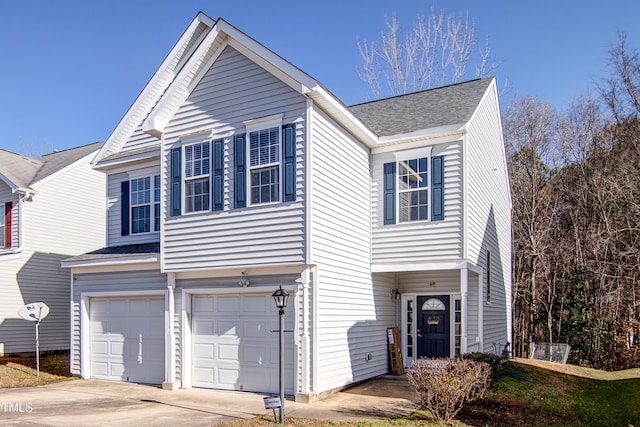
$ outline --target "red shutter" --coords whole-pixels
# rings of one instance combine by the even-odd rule
[[[5,248],[11,248],[12,227],[11,229],[12,221],[12,202],[6,202],[5,205]]]

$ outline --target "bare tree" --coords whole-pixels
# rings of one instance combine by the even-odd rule
[[[497,65],[491,61],[488,37],[484,37],[484,45],[479,44],[475,29],[475,23],[467,14],[461,17],[432,9],[431,14],[426,18],[420,15],[410,31],[404,32],[396,14],[385,18],[386,30],[382,32],[380,42],[357,40],[363,66],[358,72],[360,79],[368,85],[372,97],[376,99],[391,95],[398,95],[458,82],[468,77],[483,77],[494,71]],[[468,69],[471,63],[475,64],[474,75],[470,76]]]
[[[610,109],[615,119],[619,122],[624,121],[640,113],[640,54],[637,49],[628,45],[626,32],[618,32],[618,42],[609,49],[609,58],[610,76],[602,80],[598,88],[603,100]]]

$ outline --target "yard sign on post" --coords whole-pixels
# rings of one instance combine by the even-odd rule
[[[38,302],[25,305],[18,310],[18,315],[24,319],[35,323],[36,354],[36,376],[39,376],[39,322],[49,314],[49,308],[44,302]]]

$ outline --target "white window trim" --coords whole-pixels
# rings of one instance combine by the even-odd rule
[[[208,138],[202,139],[192,140],[187,143],[183,143],[181,147],[182,155],[181,166],[181,191],[182,195],[181,206],[182,215],[187,215],[200,214],[204,212],[210,212],[212,207],[212,167],[211,162],[213,154],[213,148],[211,144],[212,138],[206,137]],[[209,173],[205,175],[192,176],[188,178],[186,175],[186,148],[197,145],[205,144],[205,143],[209,144]],[[190,181],[204,178],[209,177],[209,209],[191,211],[187,211],[187,181]]]
[[[395,199],[395,212],[396,224],[410,224],[431,222],[431,212],[432,208],[431,203],[431,189],[432,173],[431,158],[432,146],[395,152],[396,168],[395,178],[396,182]],[[427,180],[428,180],[426,188],[428,191],[428,202],[427,217],[425,220],[407,221],[400,221],[400,196],[401,192],[398,183],[398,178],[400,170],[400,163],[408,160],[424,158],[427,157]],[[402,191],[406,193],[410,191]]]
[[[282,164],[282,126],[284,113],[278,114],[261,118],[247,120],[242,123],[245,125],[245,146],[246,182],[246,186],[245,190],[246,196],[246,206],[266,206],[281,203],[284,189],[283,187]],[[252,167],[250,156],[250,133],[270,128],[278,128],[278,134],[277,142],[278,146],[278,162]],[[279,194],[278,200],[274,201],[256,204],[252,203],[251,182],[251,171],[254,169],[259,169],[278,166],[279,174],[279,180],[278,184]]]
[[[155,177],[161,175],[158,173],[148,173],[140,173],[132,174],[129,178],[129,219],[130,235],[135,235],[137,236],[155,233],[159,233],[159,230],[155,230],[155,212],[154,207],[157,203],[161,205],[160,209],[162,210],[161,199],[159,202],[155,202],[154,195],[155,187]],[[133,190],[132,181],[144,178],[149,178],[150,182],[150,200],[149,204],[150,208],[150,224],[149,231],[136,233],[133,232],[133,207],[143,206],[145,205],[135,205],[133,204],[131,195]],[[159,191],[162,192],[162,184],[160,183]],[[160,176],[160,181],[163,179]]]

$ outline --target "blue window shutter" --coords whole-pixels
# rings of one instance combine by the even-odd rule
[[[282,150],[283,154],[283,178],[284,182],[283,201],[296,201],[296,139],[295,124],[289,124],[283,126]]]
[[[213,171],[213,198],[212,207],[214,211],[223,210],[223,182],[224,175],[223,171],[224,159],[224,147],[223,139],[219,139],[214,141],[213,142],[213,150],[212,161],[213,165],[212,169]]]
[[[431,220],[444,220],[444,156],[431,157],[431,165],[432,203]]]
[[[395,195],[396,177],[396,165],[395,161],[390,163],[385,163],[384,166],[383,193],[384,224],[395,224],[396,220],[396,199]]]
[[[129,181],[121,181],[121,198],[120,196],[121,204],[121,235],[124,236],[129,235],[130,213],[130,202]]]
[[[235,136],[234,141],[234,208],[241,208],[246,206],[246,158],[245,154],[246,150],[245,142],[246,134],[240,134]]]
[[[171,205],[171,216],[177,216],[181,215],[181,168],[181,147],[172,149],[171,154],[171,193],[170,197]]]

